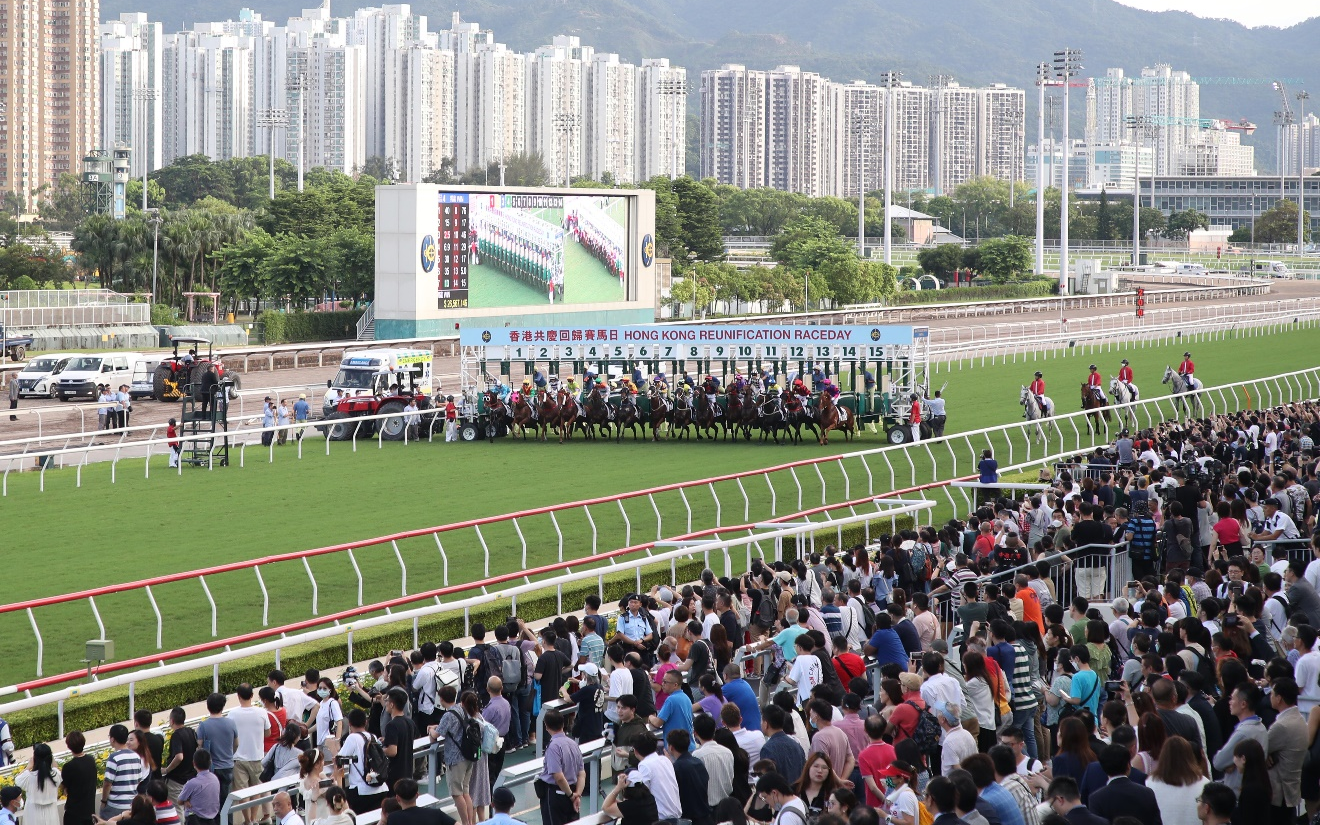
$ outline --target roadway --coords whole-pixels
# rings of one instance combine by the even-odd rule
[[[290,404],[305,391],[316,415],[319,411],[325,382],[334,376],[338,366],[308,366],[268,369],[262,359],[252,359],[249,372],[242,375],[242,397],[231,406],[231,428],[258,423],[263,399],[267,393],[276,399],[287,398]],[[82,431],[81,419],[85,416],[89,430],[95,429],[95,409],[86,409],[82,416],[69,405],[37,399],[20,400],[20,410],[41,408],[40,421],[35,413],[26,413],[13,422],[0,418],[0,456],[25,451],[3,442],[43,435],[42,449],[50,449],[87,443],[75,436]],[[1320,296],[1320,281],[1280,280],[1274,283],[1272,293],[1254,298],[1234,297],[1176,304],[1158,304],[1150,307],[1152,312],[1171,306],[1187,309],[1220,305],[1260,303]],[[921,321],[933,328],[955,328],[973,325],[984,326],[1059,319],[1058,307],[1045,303],[1039,310],[991,319],[959,319],[937,318]],[[180,416],[181,406],[179,402],[135,401],[130,422],[132,426],[149,425],[160,426],[155,437],[163,437],[168,418]],[[444,393],[458,392],[459,357],[446,355],[436,357],[434,369]],[[1096,307],[1070,310],[1068,321],[1122,314],[1123,308]],[[105,434],[98,437],[99,444],[118,437]],[[91,454],[92,461],[109,453]],[[144,437],[151,431],[143,431],[134,437]]]

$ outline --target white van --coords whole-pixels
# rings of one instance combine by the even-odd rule
[[[77,398],[97,399],[96,388],[98,384],[107,384],[116,389],[131,382],[135,365],[145,357],[138,353],[81,354],[69,360],[58,376],[57,394],[61,401]]]
[[[1175,274],[1205,275],[1208,271],[1206,267],[1200,264],[1192,263],[1177,263],[1175,270]]]
[[[154,397],[154,373],[161,360],[158,356],[149,356],[141,359],[133,367],[131,380],[129,384],[129,391],[130,399],[135,400]]]
[[[1249,269],[1244,266],[1244,270],[1257,277],[1278,278],[1286,279],[1293,277],[1291,272],[1287,265],[1280,261],[1264,260],[1253,260]]]
[[[55,377],[59,372],[72,358],[76,358],[79,354],[69,353],[55,353],[31,357],[17,376],[19,394],[21,398],[36,397],[54,398],[56,394],[56,382]]]

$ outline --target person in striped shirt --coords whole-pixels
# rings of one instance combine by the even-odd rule
[[[110,727],[109,738],[113,751],[106,762],[104,782],[101,793],[101,819],[109,819],[130,809],[139,784],[145,773],[143,762],[138,755],[127,747],[128,730],[122,723]]]

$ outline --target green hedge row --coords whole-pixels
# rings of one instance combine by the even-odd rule
[[[1027,282],[1011,284],[963,287],[950,287],[938,290],[904,291],[894,296],[889,303],[896,306],[931,303],[944,303],[970,301],[1014,299],[1040,297],[1053,295],[1057,282],[1052,279],[1035,279]]]
[[[258,317],[257,322],[262,332],[263,340],[266,344],[293,343],[315,341],[338,340],[355,336],[357,323],[364,310],[343,310],[326,312],[300,312],[287,313],[275,311],[263,311]]]
[[[212,673],[208,670],[142,681],[135,685],[135,708],[148,708],[156,713],[202,700],[213,691]],[[128,688],[122,686],[65,701],[65,731],[92,730],[129,719]],[[336,638],[282,648],[279,666],[292,677],[310,668],[325,669],[345,666],[349,661],[346,639]],[[413,648],[412,622],[400,622],[358,631],[353,634],[353,660],[359,661],[386,656],[390,650]],[[60,738],[57,707],[53,704],[7,715],[17,748]],[[265,685],[267,672],[274,667],[274,655],[261,654],[220,665],[220,691],[230,693],[240,684]],[[446,640],[466,636],[462,611],[442,612],[418,624],[418,637],[423,640]],[[543,593],[518,598],[517,614],[528,622],[561,615],[553,589]],[[489,627],[507,620],[512,612],[509,599],[492,593],[492,602],[469,611],[470,623],[484,622]],[[607,606],[636,589],[636,575],[630,572],[605,575],[603,600]],[[573,583],[563,588],[563,611],[580,609],[584,596],[598,591],[595,579]],[[669,564],[658,564],[643,569],[643,588],[672,582]],[[678,581],[696,580],[703,566],[699,560],[677,565]]]

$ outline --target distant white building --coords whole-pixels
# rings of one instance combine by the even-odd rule
[[[1185,146],[1180,153],[1178,175],[1239,176],[1255,174],[1254,157],[1254,147],[1241,144],[1239,133],[1221,128],[1200,130],[1196,135],[1194,141]]]
[[[195,30],[164,36],[162,84],[164,92],[162,144],[162,162],[166,164],[186,155],[203,154],[217,161],[253,155],[252,68],[251,38],[225,33],[221,24],[198,24]]]
[[[527,138],[529,151],[540,153],[552,182],[566,186],[571,178],[581,176],[584,170],[584,135],[586,127],[586,64],[595,52],[589,47],[583,47],[578,36],[555,36],[550,45],[543,46],[527,56]]]
[[[399,77],[393,66],[396,51],[419,45],[434,48],[437,38],[427,33],[427,19],[425,15],[413,14],[410,4],[388,4],[383,6],[356,9],[353,17],[345,20],[345,39],[348,44],[362,47],[365,96],[364,108],[366,129],[365,152],[368,157],[381,157],[399,160],[398,153],[405,151],[404,146],[386,142],[386,129],[394,113],[387,112],[386,101],[391,94],[397,99],[399,89],[390,87],[388,80]]]
[[[637,121],[635,132],[637,180],[644,181],[656,176],[679,177],[686,174],[687,98],[687,73],[685,68],[672,66],[667,58],[645,58],[638,69],[636,101]]]
[[[101,147],[127,146],[131,148],[130,169],[133,177],[140,178],[145,170],[153,170],[162,166],[163,60],[164,38],[162,24],[149,22],[144,13],[123,13],[119,19],[100,24],[100,73]]]
[[[1138,175],[1144,180],[1148,180],[1155,172],[1154,149],[1149,146],[1139,147],[1129,140],[1120,143],[1089,146],[1089,165],[1084,188],[1095,190],[1106,188],[1111,190],[1132,191]]]
[[[617,183],[632,183],[638,180],[637,171],[638,150],[637,133],[639,118],[637,102],[638,84],[638,71],[636,66],[621,60],[617,53],[593,54],[586,67],[586,90],[584,134],[586,139],[584,165],[587,176],[600,181],[607,174]]]
[[[526,97],[527,65],[525,56],[498,43],[481,43],[471,52],[461,52],[456,55],[456,172],[462,174],[472,170],[484,170],[490,164],[528,151],[526,124]]]
[[[395,160],[400,181],[417,183],[438,168],[455,153],[455,57],[454,52],[416,45],[392,50],[386,59],[384,114],[386,157]]]
[[[1029,145],[1026,154],[1025,179],[1034,183],[1036,179],[1038,165],[1043,163],[1046,187],[1062,188],[1065,163],[1063,146],[1061,142],[1047,137],[1043,152],[1037,144]],[[1089,150],[1083,140],[1072,140],[1067,160],[1070,188],[1075,189],[1086,189],[1090,162]]]

